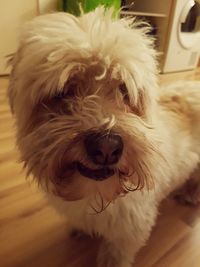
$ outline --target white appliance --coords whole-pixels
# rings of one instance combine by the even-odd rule
[[[188,0],[176,0],[173,12],[174,12],[172,17],[171,26],[169,29],[169,33],[165,57],[162,68],[163,73],[169,72],[187,70],[196,68],[199,59],[200,51],[200,1]]]

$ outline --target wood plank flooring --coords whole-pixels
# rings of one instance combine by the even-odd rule
[[[15,133],[13,119],[10,113],[6,96],[6,90],[8,83],[8,78],[0,78],[0,267],[95,267],[95,258],[99,242],[96,240],[91,240],[87,238],[78,241],[68,237],[68,227],[67,222],[60,218],[54,210],[49,206],[42,193],[29,181],[25,180],[25,176],[22,170],[21,164],[17,162],[18,155],[15,145],[14,139]],[[134,267],[200,267],[200,208],[188,207],[181,206],[172,200],[168,198],[161,206],[159,218],[148,243],[141,251],[137,257]],[[162,84],[181,79],[190,80],[200,80],[200,69],[197,70],[173,74],[161,75],[160,80]]]

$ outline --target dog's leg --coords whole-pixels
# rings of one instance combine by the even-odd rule
[[[121,229],[116,229],[116,233],[115,237],[109,236],[103,238],[106,238],[102,241],[97,258],[97,267],[133,267],[134,260],[137,253],[146,243],[150,235],[152,227],[154,224],[156,216],[155,216],[153,221],[149,224],[141,219],[141,229],[137,231],[137,230],[129,234]],[[134,229],[130,229],[130,231],[132,230]]]
[[[100,247],[97,259],[97,266],[100,267],[132,267],[134,262],[135,255],[144,244],[140,244],[140,243],[136,244],[135,242],[127,241],[124,239],[119,239],[118,242],[113,242],[103,241]]]
[[[123,255],[123,252],[116,244],[105,241],[103,241],[101,245],[98,253],[97,262],[97,266],[100,267],[119,267],[117,266],[124,267],[131,267],[131,261],[133,261],[133,258],[128,258]],[[119,245],[120,247],[120,244]]]
[[[199,167],[192,173],[190,178],[183,187],[182,187],[175,193],[175,197],[178,201],[179,203],[183,204],[196,205],[200,204],[200,164]]]

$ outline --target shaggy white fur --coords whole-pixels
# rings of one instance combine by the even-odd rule
[[[50,14],[38,17],[24,26],[19,48],[13,59],[13,69],[9,89],[9,95],[11,106],[16,118],[17,132],[17,143],[28,173],[32,173],[37,181],[48,193],[50,201],[60,212],[66,216],[72,227],[92,235],[97,234],[104,238],[97,259],[98,267],[130,267],[138,250],[146,243],[157,216],[159,203],[171,192],[186,182],[199,164],[200,146],[199,138],[200,130],[200,82],[184,82],[158,90],[156,55],[153,45],[153,41],[148,35],[149,27],[144,23],[129,19],[113,20],[112,9],[106,10],[100,6],[93,12],[76,17],[65,13]],[[123,140],[123,152],[121,158],[109,167],[102,167],[92,161],[87,155],[84,141],[88,134],[97,133],[108,136],[113,133]],[[95,179],[84,174],[83,168],[91,172]],[[105,178],[105,170],[111,175]],[[98,178],[101,173],[103,180]]]

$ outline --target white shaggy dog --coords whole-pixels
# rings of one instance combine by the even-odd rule
[[[152,39],[147,35],[149,27],[130,19],[113,20],[112,9],[106,11],[101,6],[93,12],[76,17],[65,13],[50,14],[35,18],[24,27],[19,48],[13,59],[13,68],[9,90],[10,103],[16,118],[17,134],[17,143],[24,163],[28,173],[32,173],[39,183],[48,193],[50,201],[66,216],[72,227],[91,235],[96,234],[102,236],[103,240],[97,259],[98,267],[131,267],[135,255],[148,239],[157,216],[159,203],[172,191],[190,180],[193,190],[184,190],[186,201],[197,202],[200,196],[200,180],[197,176],[200,151],[199,135],[200,131],[200,83],[186,83],[158,90],[156,62]]]

